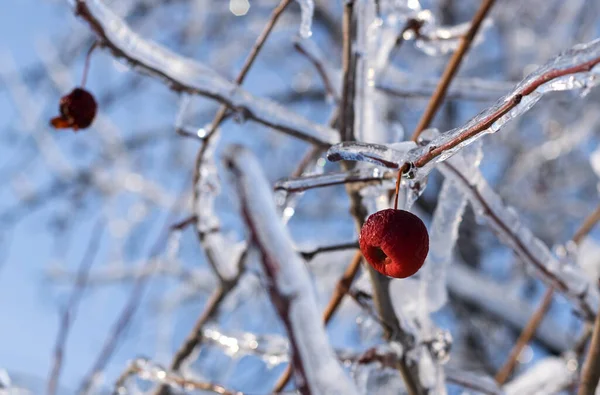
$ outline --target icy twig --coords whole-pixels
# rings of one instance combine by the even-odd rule
[[[53,362],[48,381],[47,390],[47,395],[54,395],[58,385],[64,358],[64,353],[72,321],[75,317],[80,300],[86,287],[89,276],[89,272],[96,258],[100,245],[102,233],[104,226],[103,221],[99,220],[92,231],[87,247],[79,267],[75,284],[66,305],[63,310],[57,335],[53,355]]]
[[[355,253],[355,254],[352,260],[335,286],[334,291],[323,313],[322,320],[325,325],[327,325],[341,304],[341,302],[349,291],[353,281],[357,274],[363,257],[360,250]],[[291,377],[291,367],[289,364],[286,369],[279,378],[274,386],[273,391],[275,393],[281,392]]]
[[[127,394],[128,392],[126,385],[128,380],[133,376],[137,376],[144,380],[150,381],[154,383],[158,383],[181,390],[190,391],[205,391],[221,395],[243,395],[243,392],[229,390],[219,385],[185,378],[174,372],[168,371],[148,360],[144,359],[138,359],[131,362],[125,371],[124,370],[117,380],[114,387],[113,395]]]
[[[232,175],[241,201],[242,215],[249,229],[254,243],[259,249],[268,284],[268,292],[287,330],[292,348],[292,358],[297,378],[297,385],[301,393],[356,394],[356,389],[342,370],[327,339],[325,332],[318,315],[311,282],[302,260],[293,249],[291,238],[281,222],[274,203],[270,187],[257,161],[250,152],[238,145],[230,148],[225,157],[225,164]]]
[[[495,0],[483,0],[479,8],[471,21],[469,29],[465,35],[461,38],[461,42],[448,63],[440,79],[439,84],[431,98],[426,109],[413,134],[412,139],[415,142],[423,130],[427,128],[437,112],[441,103],[444,99],[448,88],[451,82],[462,62],[487,14],[495,2]]]
[[[417,148],[409,157],[410,162],[417,168],[421,168],[433,161],[437,162],[445,160],[461,148],[469,144],[482,135],[498,131],[504,124],[527,111],[547,92],[569,90],[582,88],[589,89],[596,85],[600,80],[595,66],[600,62],[600,39],[575,46],[570,50],[560,54],[532,73],[516,86],[512,92],[502,98],[493,106],[485,110],[461,127],[451,130],[434,139],[423,147]]]
[[[545,244],[534,236],[531,231],[520,222],[515,212],[506,207],[501,200],[489,186],[480,172],[470,171],[469,175],[463,172],[463,164],[454,160],[452,165],[448,163],[440,164],[439,169],[445,177],[458,181],[476,211],[477,215],[487,220],[492,230],[496,233],[500,240],[513,250],[524,262],[536,270],[542,279],[549,285],[564,293],[574,304],[580,308],[586,319],[594,317],[597,310],[599,297],[597,289],[588,280],[579,267],[571,265],[566,265],[556,259]]]
[[[380,184],[386,179],[393,179],[394,173],[371,168],[372,169],[358,169],[345,172],[328,173],[324,174],[302,176],[295,178],[282,179],[275,184],[275,190],[283,190],[289,193],[298,192],[302,192],[311,189],[346,184]]]
[[[100,0],[76,0],[75,12],[88,23],[97,36],[100,45],[109,49],[115,57],[122,58],[139,70],[162,79],[172,90],[205,96],[217,100],[245,117],[303,140],[319,145],[326,146],[339,141],[337,133],[332,129],[309,121],[271,101],[253,96],[235,84],[224,79],[207,66],[176,54],[156,43],[145,39],[131,30],[129,26],[113,12]]]
[[[523,349],[532,338],[550,307],[553,297],[554,291],[554,287],[549,287],[546,291],[540,304],[536,311],[532,316],[525,327],[522,331],[515,345],[509,354],[509,357],[503,366],[496,375],[495,379],[498,384],[502,384],[506,381],[516,365],[519,357]],[[592,213],[585,218],[582,224],[575,234],[572,240],[575,244],[579,245],[583,239],[593,228],[600,220],[600,205]]]
[[[487,220],[492,230],[497,234],[501,241],[514,251],[526,264],[535,269],[544,281],[566,295],[582,312],[587,320],[595,316],[599,301],[598,290],[587,279],[579,267],[560,263],[552,254],[546,245],[534,236],[531,231],[522,224],[513,210],[506,207],[500,198],[489,186],[480,172],[472,169],[468,170],[462,158],[455,157],[452,164],[446,163],[439,164],[438,168],[446,178],[454,181],[462,190],[476,210],[477,215]],[[403,162],[403,153],[382,145],[369,145],[353,143],[347,143],[330,149],[328,158],[338,160],[363,160],[391,168],[399,168]]]

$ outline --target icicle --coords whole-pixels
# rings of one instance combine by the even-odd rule
[[[314,0],[296,0],[300,6],[301,10],[301,22],[299,32],[300,36],[305,39],[311,37],[312,33],[312,24],[314,12]]]

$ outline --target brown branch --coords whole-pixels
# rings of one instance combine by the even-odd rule
[[[63,363],[66,344],[72,321],[75,317],[77,307],[88,282],[89,272],[96,258],[100,245],[101,238],[104,225],[102,220],[99,220],[91,233],[90,239],[77,273],[76,281],[72,292],[62,314],[58,334],[56,339],[53,357],[53,365],[49,377],[47,388],[47,395],[55,395]]]
[[[495,377],[496,382],[501,385],[504,384],[516,366],[518,358],[525,346],[530,342],[536,331],[550,307],[554,292],[554,286],[547,289],[542,301],[538,308],[522,331],[515,345],[511,351],[507,360],[503,366],[498,372]],[[575,234],[572,239],[575,243],[579,245],[583,239],[593,228],[600,220],[600,204],[592,213],[585,218],[582,224]]]
[[[594,211],[586,217],[580,227],[575,233],[572,239],[578,246],[583,240],[600,221],[600,205],[598,205]]]
[[[349,242],[351,243],[346,243],[327,246],[317,248],[311,251],[304,251],[300,253],[304,259],[308,260],[312,260],[315,256],[324,253],[344,250],[351,249],[358,249],[359,247],[358,242]]]
[[[448,88],[460,66],[476,35],[484,19],[496,0],[483,0],[479,8],[472,19],[468,32],[462,37],[459,45],[447,65],[440,79],[440,81],[429,102],[427,107],[416,128],[411,139],[415,142],[423,130],[427,128],[437,112],[441,104],[445,97]]]
[[[581,380],[578,395],[594,395],[600,379],[600,310],[596,316],[591,342],[589,348],[588,354],[584,362],[581,375]]]
[[[495,376],[495,381],[500,385],[504,384],[509,377],[517,363],[520,355],[523,349],[533,337],[536,331],[550,307],[553,299],[554,289],[551,285],[546,291],[542,301],[522,331],[515,345],[510,352],[507,360],[505,363]]]

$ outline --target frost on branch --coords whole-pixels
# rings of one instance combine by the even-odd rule
[[[228,81],[204,64],[176,54],[165,47],[144,38],[132,31],[126,23],[100,0],[76,0],[76,13],[88,22],[97,35],[101,44],[111,50],[115,57],[123,59],[136,69],[140,71],[162,79],[171,89],[209,97],[219,101],[237,111],[242,119],[247,118],[287,133],[295,137],[321,145],[335,144],[339,139],[337,132],[330,128],[312,122],[267,99],[255,97],[242,88]]]
[[[251,234],[252,239],[261,254],[264,271],[267,277],[268,292],[286,328],[292,347],[292,358],[297,385],[302,393],[321,394],[357,394],[356,389],[341,368],[327,339],[317,307],[311,282],[303,261],[294,250],[291,238],[282,224],[276,209],[270,187],[257,161],[249,151],[240,146],[232,146],[225,155],[225,164],[234,178],[234,182],[240,197],[242,214]]]

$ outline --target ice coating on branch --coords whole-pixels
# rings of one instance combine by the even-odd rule
[[[503,387],[506,395],[542,395],[558,393],[565,388],[576,379],[577,373],[576,367],[578,362],[574,359],[572,360],[556,357],[549,357],[540,361],[530,368],[524,373],[514,379]]]
[[[240,358],[249,355],[254,355],[258,357],[270,367],[289,361],[289,341],[284,337],[276,334],[258,335],[249,332],[233,333],[225,333],[216,327],[212,327],[203,329],[202,336],[206,341],[222,349],[226,354],[236,358]]]
[[[312,33],[312,26],[314,11],[314,0],[295,0],[300,5],[301,11],[301,22],[300,26],[299,33],[302,38],[307,38],[311,37]]]
[[[219,132],[209,140],[202,162],[199,166],[199,179],[195,187],[197,196],[196,205],[193,209],[196,216],[196,226],[204,238],[203,243],[208,260],[221,278],[228,279],[234,278],[238,272],[238,262],[245,248],[245,242],[236,240],[233,235],[224,234],[220,228],[220,222],[215,209],[215,201],[221,192],[220,180],[216,164],[214,151],[219,141]],[[185,124],[184,119],[188,118],[189,112],[193,112],[193,106],[196,102],[193,97],[184,97],[180,105],[178,120]]]
[[[462,37],[467,33],[470,27],[470,21],[452,26],[437,26],[433,20],[424,24],[419,31],[419,35],[416,40],[415,46],[429,56],[436,56],[445,55],[456,50]],[[482,24],[480,30],[474,40],[472,45],[475,46],[483,42],[483,38],[486,30],[493,24],[491,19],[485,19]]]
[[[165,80],[166,85],[173,89],[210,97],[227,104],[241,114],[241,119],[250,118],[265,125],[270,126],[296,137],[322,145],[334,144],[340,140],[336,130],[308,120],[272,101],[254,96],[242,88],[230,82],[202,63],[179,55],[152,41],[145,39],[130,29],[126,23],[100,0],[76,0],[76,12],[83,15],[97,35],[101,43],[113,52],[115,57],[123,59],[140,71]]]
[[[255,157],[246,149],[240,146],[231,146],[225,154],[225,165],[233,177],[241,202],[242,214],[251,234],[252,239],[259,250],[267,280],[270,297],[284,324],[291,341],[296,374],[301,392],[316,394],[357,394],[357,390],[345,374],[338,362],[322,325],[310,278],[304,263],[293,247],[293,242],[287,230],[282,224],[275,206],[271,189]]]
[[[288,192],[300,192],[310,189],[353,182],[370,182],[381,183],[385,177],[391,178],[392,173],[378,168],[363,168],[345,172],[340,172],[312,175],[303,176],[296,178],[289,178],[278,181],[275,185],[275,190],[284,190]]]
[[[458,231],[466,204],[466,199],[460,187],[450,180],[445,180],[438,198],[438,202],[430,228],[430,248],[427,260],[421,271],[420,283],[422,300],[421,305],[426,307],[426,313],[435,312],[444,306],[447,301],[447,277],[448,267],[452,259],[453,248],[458,237]],[[483,155],[480,142],[462,151],[464,162],[469,169],[477,169]]]
[[[539,239],[519,220],[519,216],[512,208],[505,206],[501,199],[489,186],[480,171],[468,166],[461,157],[456,156],[447,164],[443,164],[437,167],[448,180],[452,180],[462,191],[473,207],[477,216],[484,219],[500,240],[514,251],[528,266],[536,271],[541,279],[549,285],[553,285],[566,295],[574,304],[580,308],[586,317],[593,317],[598,308],[599,296],[597,288],[587,277],[580,267],[560,261],[555,257],[547,246]]]
[[[425,157],[431,152],[440,153],[431,160],[429,167],[420,171],[427,173],[431,168],[431,163],[436,163],[446,160],[461,149],[484,135],[497,132],[508,122],[526,112],[547,92],[580,89],[588,90],[597,85],[600,80],[600,38],[586,44],[581,44],[559,55],[529,75],[510,93],[502,98],[493,106],[483,111],[463,126],[446,132],[423,147],[418,148],[412,151],[409,156],[410,161],[417,162],[421,157]]]
[[[391,149],[384,145],[358,142],[344,142],[331,147],[328,151],[327,156],[328,160],[335,162],[340,160],[361,161],[370,163],[392,169],[397,169],[404,162],[408,152],[417,145],[413,142],[405,142],[394,144],[395,149]]]

